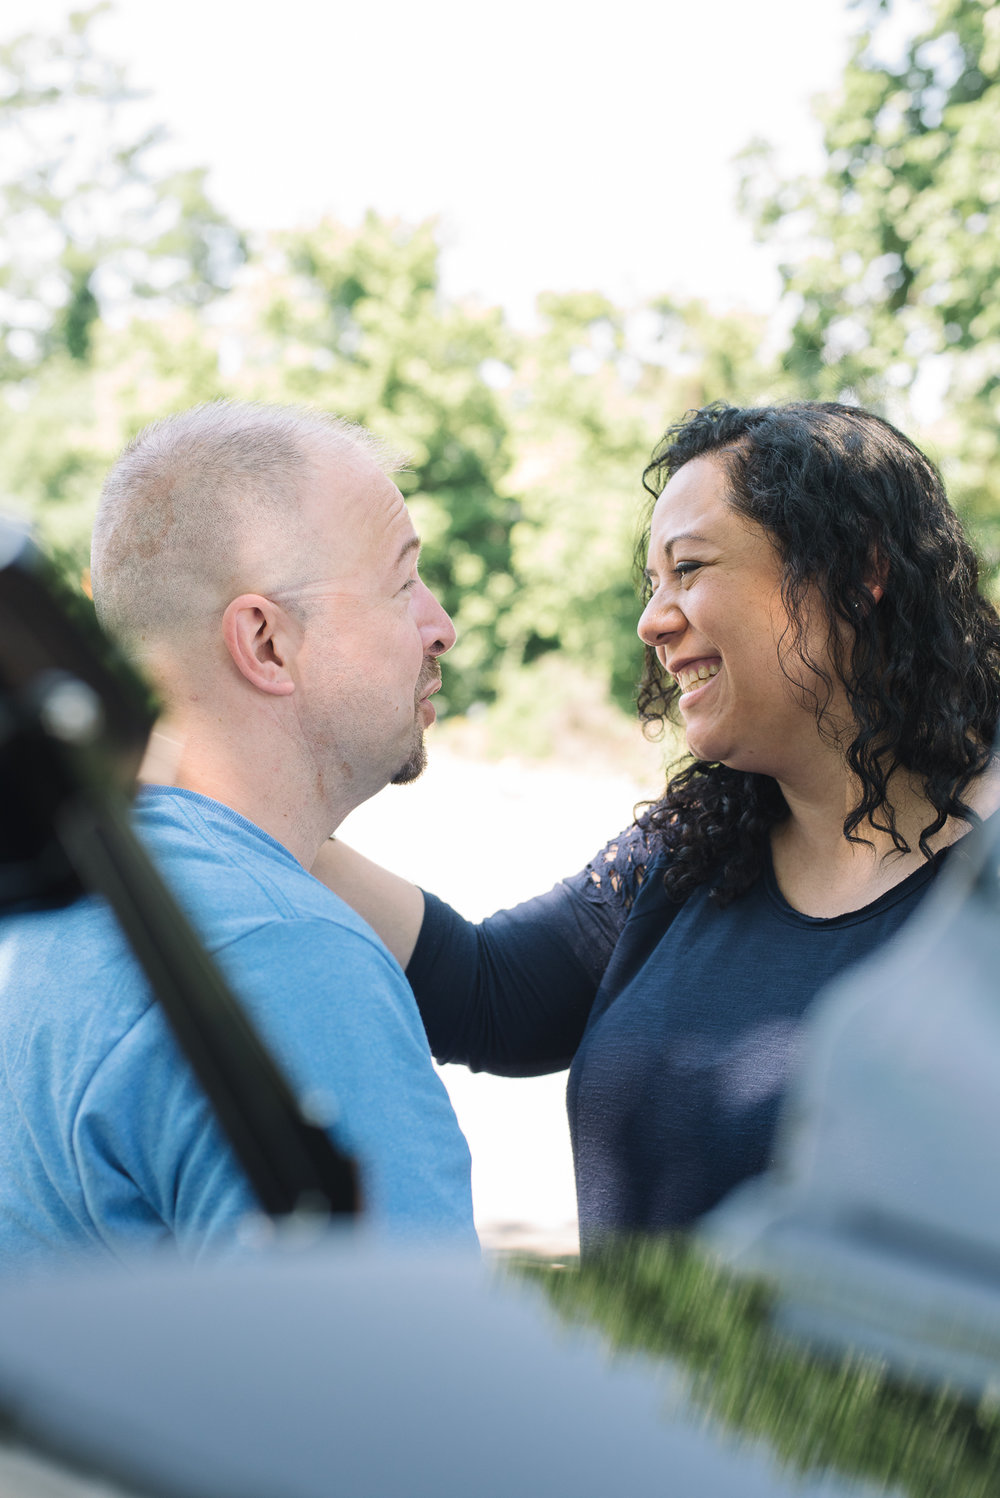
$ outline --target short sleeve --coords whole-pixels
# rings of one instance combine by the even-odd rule
[[[435,1072],[412,995],[396,963],[376,939],[330,921],[304,919],[269,922],[217,953],[217,960],[275,1059],[309,1112],[326,1117],[335,1139],[359,1161],[366,1214],[375,1227],[395,1232],[472,1237],[470,1157],[447,1094]],[[103,1063],[76,1124],[90,1178],[85,1183],[96,1219],[126,1215],[127,1176],[186,1252],[230,1241],[237,1220],[254,1206],[252,1193],[158,1007],[153,1006]]]

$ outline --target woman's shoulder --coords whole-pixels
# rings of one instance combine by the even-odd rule
[[[1000,760],[995,753],[986,768],[978,775],[964,794],[964,800],[971,810],[983,821],[1000,811]]]
[[[607,842],[594,856],[572,882],[589,902],[615,907],[625,919],[652,866],[662,857],[660,837],[650,822],[648,812],[643,812],[633,823]]]

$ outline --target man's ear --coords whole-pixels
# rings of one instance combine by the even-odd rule
[[[256,688],[271,695],[288,695],[295,690],[294,680],[289,670],[290,654],[294,650],[293,627],[286,613],[273,601],[261,595],[245,594],[232,600],[223,614],[223,639],[237,670]]]

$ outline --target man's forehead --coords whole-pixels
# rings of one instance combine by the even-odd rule
[[[273,579],[269,591],[275,596],[290,593],[354,592],[376,586],[399,585],[392,580],[413,567],[420,543],[399,487],[375,465],[367,461],[348,472],[331,464],[326,473],[318,466],[308,495],[300,510],[300,524],[283,527],[274,537],[275,544],[267,571]]]
[[[397,484],[366,453],[348,449],[344,451],[323,451],[315,454],[310,475],[301,492],[301,509],[308,523],[326,528],[330,525],[342,527],[342,533],[379,531],[408,520],[405,502]]]
[[[356,504],[392,512],[404,509],[405,505],[400,489],[393,479],[368,454],[353,452],[340,459],[332,456],[325,479],[329,499],[334,503]]]
[[[405,564],[411,565],[420,543],[403,496],[393,481],[382,475],[382,484],[373,485],[359,500],[350,516],[344,516],[348,524],[352,517],[357,527],[357,539],[368,561],[376,565],[394,569]]]

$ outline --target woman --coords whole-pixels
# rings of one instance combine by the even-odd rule
[[[804,404],[754,409],[707,406],[668,432],[644,474],[655,503],[648,536],[648,599],[637,629],[647,649],[638,707],[647,724],[679,708],[691,757],[656,803],[578,875],[536,899],[472,927],[439,902],[333,845],[321,873],[374,923],[406,965],[437,1057],[518,1076],[571,1066],[568,1091],[583,1241],[604,1230],[670,1228],[690,1223],[739,1182],[767,1166],[778,1109],[807,1008],[828,979],[892,938],[923,897],[955,843],[1000,805],[1000,780],[991,753],[1000,713],[1000,621],[977,591],[977,562],[929,461],[893,427],[870,413],[836,404]]]

